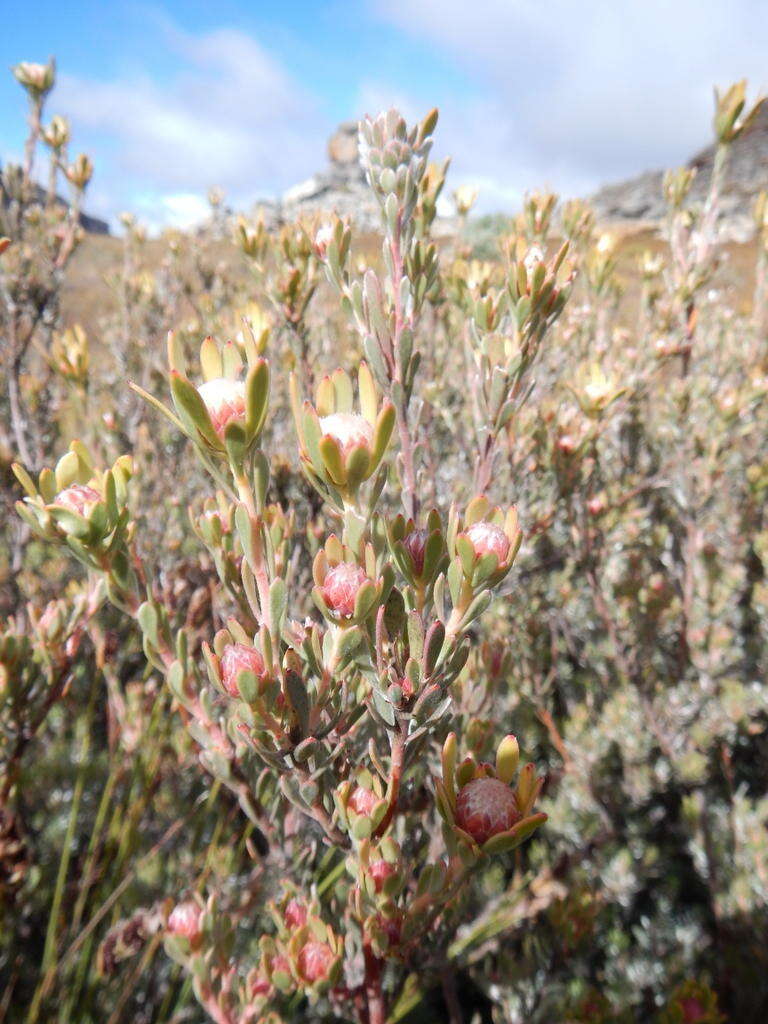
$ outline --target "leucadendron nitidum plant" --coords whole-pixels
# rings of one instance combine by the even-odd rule
[[[135,390],[185,435],[216,489],[192,525],[213,558],[222,588],[221,628],[199,647],[189,627],[176,625],[137,543],[129,510],[141,487],[123,456],[112,470],[98,474],[86,449],[77,442],[54,471],[43,470],[38,487],[18,468],[28,496],[18,509],[38,534],[69,547],[119,607],[136,617],[150,664],[163,673],[207,771],[235,795],[254,830],[253,852],[285,895],[272,905],[272,922],[224,907],[216,894],[179,893],[165,920],[166,949],[189,972],[201,1003],[218,1022],[288,1018],[299,997],[331,1008],[341,1018],[383,1024],[424,952],[442,961],[478,864],[516,847],[547,819],[533,808],[541,783],[527,764],[513,790],[518,744],[511,735],[502,740],[495,767],[472,759],[454,768],[456,709],[452,688],[464,671],[474,642],[469,632],[510,572],[522,538],[514,507],[503,511],[478,494],[465,509],[420,511],[421,450],[427,443],[413,409],[419,400],[417,322],[439,273],[437,251],[428,234],[444,172],[427,164],[436,112],[412,129],[392,110],[360,125],[361,159],[382,212],[383,268],[356,280],[348,268],[350,227],[339,222],[316,235],[311,257],[322,261],[363,344],[356,380],[340,368],[319,379],[314,404],[302,400],[298,378],[290,383],[300,469],[325,506],[329,532],[304,546],[291,510],[270,503],[270,456],[266,445],[270,388],[288,385],[271,371],[253,329],[223,344],[208,336],[191,368],[178,335],[168,335],[170,406],[137,384]],[[493,329],[511,331],[500,377],[490,347],[476,365],[487,384],[495,432],[510,420],[523,374],[566,299],[556,282],[562,254],[553,263],[511,264],[503,314]],[[238,926],[262,929],[257,948],[245,949],[235,938]],[[265,243],[241,226],[241,244],[259,259]],[[312,556],[313,587],[294,567]],[[445,843],[434,841],[442,817]]]

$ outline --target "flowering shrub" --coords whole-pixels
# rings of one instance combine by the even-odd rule
[[[32,189],[32,157],[41,138],[60,164],[69,129],[40,121],[55,69],[21,64],[15,72],[31,99],[31,140],[24,189],[2,210],[10,243],[0,257],[4,329],[29,339],[19,362],[4,368],[15,477],[2,485],[16,500],[1,594],[10,613],[0,643],[0,903],[6,927],[0,950],[13,1019],[41,1020],[387,1021],[722,1021],[762,1021],[765,1006],[766,792],[765,582],[766,399],[764,309],[737,314],[718,241],[718,190],[731,143],[750,123],[741,85],[717,98],[717,171],[704,210],[687,208],[685,174],[668,178],[667,248],[640,256],[639,293],[627,297],[628,257],[582,204],[532,194],[489,260],[471,248],[473,190],[457,190],[458,235],[438,245],[430,235],[448,165],[429,164],[436,113],[411,127],[393,110],[360,123],[360,158],[381,211],[381,233],[367,240],[339,218],[267,228],[263,219],[238,218],[226,240],[219,194],[202,238],[165,237],[159,265],[150,263],[142,230],[129,216],[98,344],[59,315],[60,267],[43,255],[62,219],[75,247],[77,203],[43,213]],[[49,312],[38,318],[23,292],[36,259]],[[80,159],[66,173],[79,196],[90,165]]]

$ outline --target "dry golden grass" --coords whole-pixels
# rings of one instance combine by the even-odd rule
[[[107,276],[118,271],[123,255],[122,241],[117,237],[87,235],[70,264],[63,293],[63,319],[66,326],[80,322],[94,340],[98,339],[100,321],[104,315],[116,312],[118,298],[107,282]],[[617,273],[623,287],[621,312],[633,316],[642,283],[636,264],[644,252],[666,253],[667,247],[657,230],[648,226],[623,225],[618,229],[611,225],[619,236]],[[728,287],[736,312],[743,315],[751,310],[754,285],[755,242],[743,243],[730,242],[720,251],[720,266],[711,287]],[[167,242],[162,239],[147,240],[142,253],[142,264],[151,272],[156,270],[167,250]],[[242,266],[242,256],[235,246],[222,241],[211,252],[211,256],[237,267]],[[359,243],[360,254],[375,260],[379,246],[378,240],[368,236]]]

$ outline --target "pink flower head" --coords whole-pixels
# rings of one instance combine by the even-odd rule
[[[679,1000],[679,1005],[683,1015],[683,1020],[684,1024],[698,1024],[706,1016],[706,1011],[700,1000],[695,997],[687,997]]]
[[[397,872],[395,865],[383,859],[379,859],[371,863],[368,869],[368,873],[373,880],[376,892],[380,894],[387,879]]]
[[[309,941],[300,950],[297,963],[299,973],[307,982],[312,983],[322,980],[326,978],[334,959],[333,952],[327,944],[317,941]]]
[[[223,437],[226,425],[233,420],[244,418],[245,414],[245,384],[241,381],[237,381],[227,378],[215,378],[199,386],[198,391],[206,407],[215,431],[219,437]]]
[[[415,575],[419,576],[423,573],[426,543],[429,535],[427,530],[422,528],[414,530],[403,539],[403,543],[412,561]]]
[[[486,777],[472,780],[462,787],[458,795],[456,809],[456,823],[480,845],[484,844],[489,838],[512,828],[521,818],[514,793],[511,788],[499,779]]]
[[[345,617],[354,615],[355,601],[358,592],[364,583],[369,582],[369,578],[361,567],[354,563],[342,562],[331,568],[328,572],[321,589],[321,594],[327,606],[339,615]]]
[[[168,918],[167,929],[171,934],[187,939],[192,943],[202,935],[201,922],[202,912],[199,906],[193,901],[189,900],[176,905]]]
[[[370,447],[373,439],[373,429],[371,425],[363,416],[350,413],[335,413],[319,419],[322,434],[328,435],[335,439],[339,446],[344,457],[355,447],[362,445]]]
[[[92,509],[101,499],[101,495],[94,489],[86,485],[73,484],[58,493],[54,500],[54,504],[62,506],[82,516],[86,517]]]
[[[351,795],[347,806],[359,815],[368,816],[380,800],[373,791],[361,786],[357,786]]]
[[[313,247],[316,255],[320,260],[325,259],[328,247],[333,239],[334,232],[333,224],[327,223],[320,226],[315,234],[313,242]]]
[[[303,903],[293,897],[287,904],[283,913],[283,918],[286,925],[289,929],[297,929],[303,926],[307,920],[307,910]]]
[[[557,442],[557,446],[561,453],[565,455],[571,455],[575,450],[576,445],[574,440],[571,436],[566,434],[561,436]]]
[[[504,562],[509,552],[510,541],[503,529],[494,523],[486,521],[480,521],[470,526],[466,531],[466,535],[470,541],[478,558],[491,553],[495,554],[500,564]]]
[[[236,698],[240,696],[237,680],[238,674],[242,671],[251,671],[257,676],[261,676],[265,669],[264,661],[260,653],[252,647],[236,642],[225,647],[220,660],[220,671],[222,684],[229,695]]]

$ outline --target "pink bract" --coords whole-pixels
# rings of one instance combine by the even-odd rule
[[[245,382],[232,380],[227,378],[216,378],[199,386],[198,391],[205,405],[216,433],[222,438],[226,426],[232,420],[245,417]]]
[[[335,957],[327,944],[317,941],[309,941],[300,951],[298,957],[298,970],[302,977],[311,983],[324,979],[327,975]]]
[[[73,484],[58,493],[54,500],[54,504],[62,506],[82,516],[86,516],[101,499],[101,495],[94,489],[88,486],[79,484]]]
[[[238,674],[242,671],[250,671],[259,676],[263,674],[265,666],[261,654],[253,648],[240,643],[227,645],[222,654],[220,664],[221,681],[228,694],[233,697],[239,697],[240,693],[237,683]]]
[[[500,563],[505,561],[509,552],[510,541],[503,529],[496,524],[486,521],[476,522],[466,530],[466,535],[474,548],[475,554],[479,557],[492,553],[496,556]]]
[[[354,615],[355,601],[358,592],[364,583],[369,582],[369,578],[361,567],[353,563],[342,562],[330,569],[327,574],[321,589],[322,597],[329,608],[341,616],[348,617]]]

